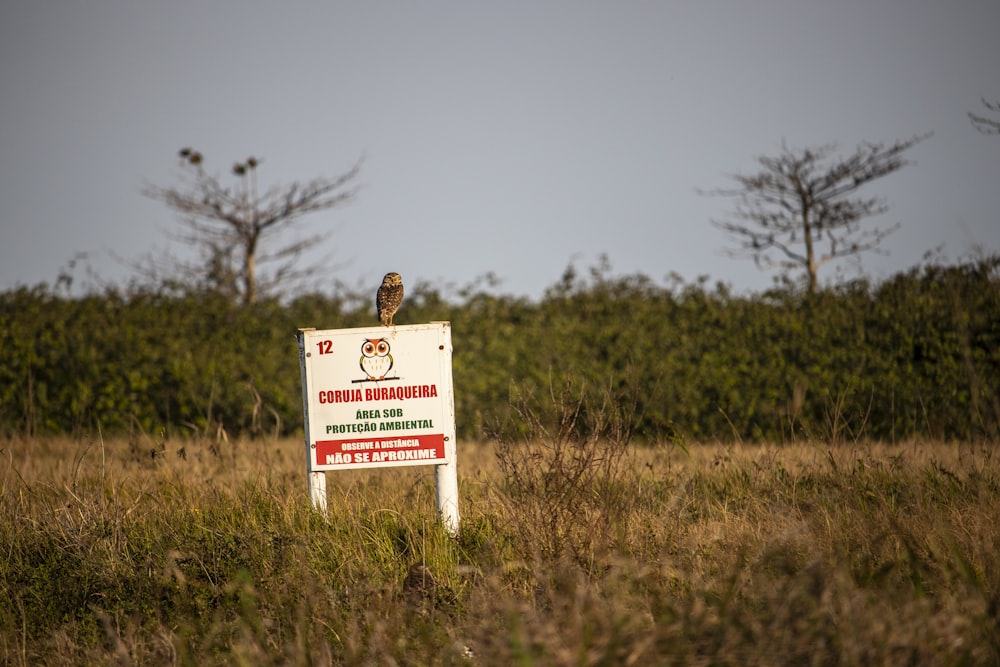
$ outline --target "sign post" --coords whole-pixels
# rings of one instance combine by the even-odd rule
[[[450,322],[437,322],[426,324],[331,330],[299,329],[298,338],[302,379],[305,438],[310,495],[314,508],[325,512],[327,507],[325,474],[328,470],[419,465],[435,465],[438,513],[448,532],[457,534],[459,523],[454,398],[451,364],[452,352]]]

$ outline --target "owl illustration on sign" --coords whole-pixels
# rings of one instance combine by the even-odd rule
[[[386,337],[376,339],[364,339],[361,349],[360,366],[365,373],[368,380],[384,380],[393,366],[393,359],[390,353],[390,345]]]

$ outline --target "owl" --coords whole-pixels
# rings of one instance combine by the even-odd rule
[[[377,293],[376,302],[378,317],[383,326],[393,326],[392,320],[403,299],[403,286],[401,277],[398,273],[390,272],[385,275]]]
[[[361,350],[362,355],[359,361],[361,367],[369,380],[383,380],[392,368],[393,361],[388,340],[381,338],[379,339],[364,339]]]
[[[426,616],[435,609],[453,613],[457,605],[457,597],[452,589],[442,581],[438,581],[429,568],[423,563],[417,562],[411,566],[403,582],[402,591],[411,612],[422,617]],[[464,646],[462,651],[467,655],[472,654],[471,648]]]
[[[411,566],[403,582],[403,592],[409,604],[421,615],[427,615],[426,605],[433,604],[437,583],[432,573],[426,565],[418,562]]]

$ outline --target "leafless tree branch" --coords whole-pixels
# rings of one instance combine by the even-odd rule
[[[1000,134],[1000,117],[994,118],[983,116],[968,112],[968,115],[973,126],[979,132],[986,135]],[[989,102],[984,96],[981,100],[986,109],[994,114],[1000,114],[1000,101],[996,102]]]
[[[885,213],[889,207],[881,197],[857,197],[858,190],[872,181],[895,172],[909,164],[903,154],[930,134],[926,134],[892,144],[862,143],[850,155],[835,157],[836,145],[828,144],[806,150],[793,150],[783,143],[779,156],[758,156],[760,171],[750,174],[730,174],[739,187],[699,192],[734,199],[734,206],[727,219],[710,221],[737,244],[729,250],[731,256],[752,257],[759,268],[805,269],[810,294],[818,290],[817,272],[821,266],[833,260],[875,250],[899,225],[867,230],[861,228],[862,220]]]
[[[354,184],[360,172],[361,160],[346,172],[332,179],[317,178],[305,183],[295,182],[286,186],[273,186],[260,195],[257,182],[257,171],[262,161],[252,157],[233,166],[236,183],[230,188],[205,170],[202,153],[186,148],[179,151],[185,173],[182,185],[174,187],[148,186],[142,191],[145,196],[163,203],[178,216],[181,230],[174,234],[174,238],[199,250],[204,262],[200,273],[201,279],[210,285],[228,292],[233,291],[248,305],[253,304],[260,294],[275,293],[279,288],[309,270],[297,268],[297,261],[305,251],[328,238],[331,232],[317,233],[266,252],[262,249],[294,229],[305,216],[348,203],[356,197],[359,188]],[[259,266],[273,263],[277,265],[262,277]]]

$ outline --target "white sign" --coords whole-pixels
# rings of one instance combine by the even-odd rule
[[[453,463],[455,456],[455,422],[451,363],[452,353],[450,322],[332,330],[299,330],[299,337],[306,439],[310,472],[340,469]]]

